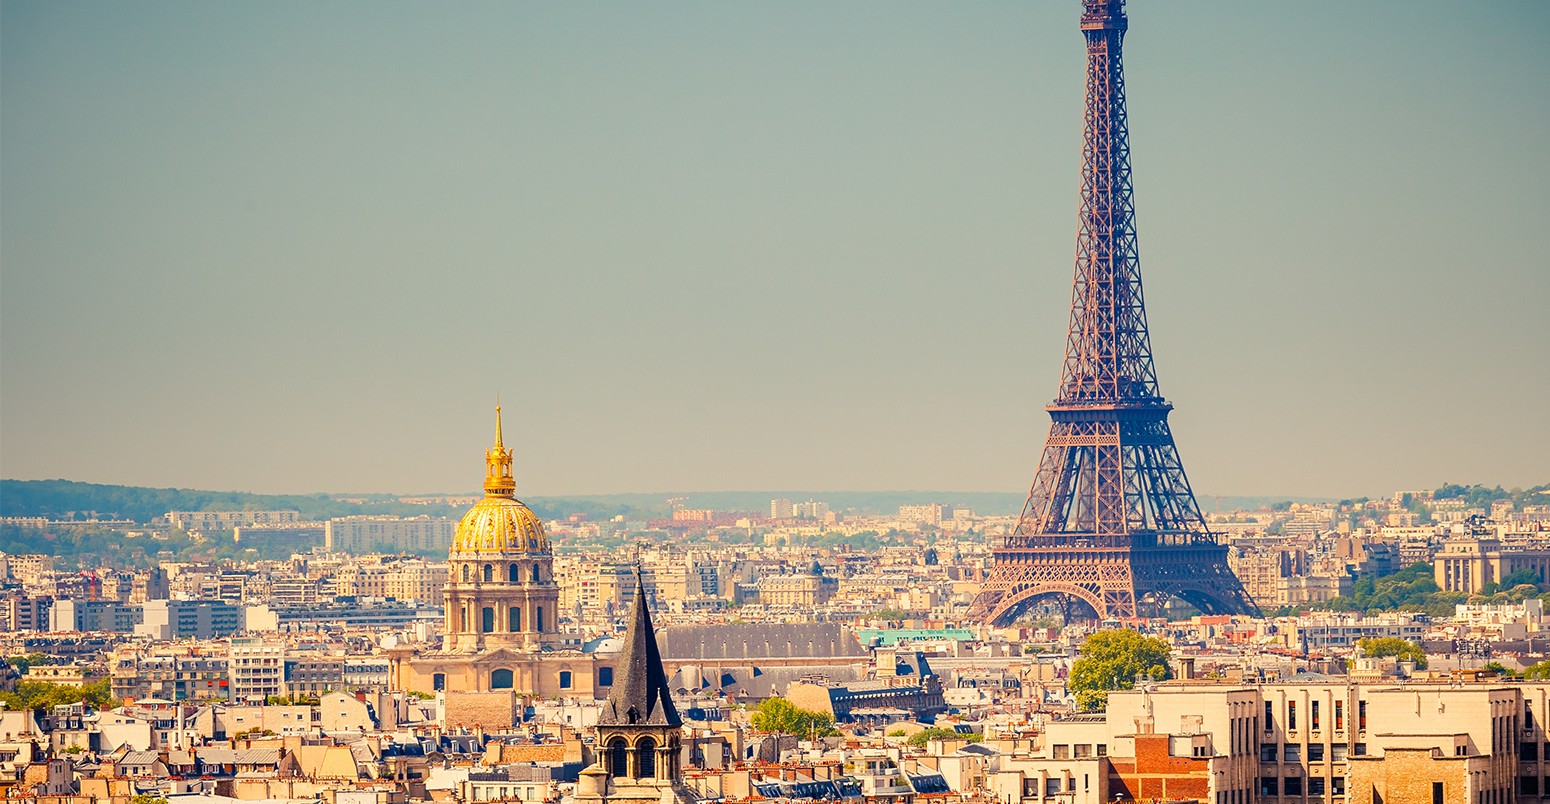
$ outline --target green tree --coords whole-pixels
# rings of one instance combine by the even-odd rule
[[[1491,661],[1485,665],[1484,670],[1495,673],[1504,678],[1515,678],[1520,675],[1496,661]]]
[[[1413,642],[1397,637],[1378,637],[1374,638],[1365,638],[1358,640],[1357,647],[1365,652],[1367,656],[1378,657],[1395,656],[1399,661],[1410,660],[1415,661],[1417,669],[1425,669],[1427,665],[1427,657],[1423,648]]]
[[[25,674],[31,666],[44,666],[59,663],[57,658],[42,653],[35,652],[27,654],[9,657],[5,660],[20,674]]]
[[[760,702],[751,719],[752,726],[758,731],[803,736],[833,736],[839,733],[834,727],[834,720],[831,714],[798,708],[785,698],[773,697]]]
[[[1499,585],[1503,589],[1512,589],[1520,585],[1531,585],[1537,588],[1541,581],[1539,573],[1532,569],[1523,568],[1514,571],[1503,577]]]
[[[1113,629],[1095,633],[1086,638],[1080,650],[1081,657],[1073,664],[1067,687],[1074,694],[1081,711],[1100,711],[1105,707],[1109,691],[1130,688],[1140,676],[1163,680],[1173,677],[1167,661],[1171,652],[1171,646],[1161,638],[1143,636],[1134,630]]]
[[[952,729],[934,727],[925,729],[909,737],[905,742],[909,745],[920,748],[924,748],[928,741],[935,739],[961,739],[971,742],[981,742],[982,736],[978,734],[961,734]]]
[[[109,709],[119,705],[112,697],[108,682],[104,680],[95,684],[76,687],[33,681],[20,681],[13,692],[0,693],[0,700],[7,709],[20,710],[26,709],[47,710],[54,706],[84,702],[96,710]]]
[[[1526,667],[1523,672],[1523,678],[1530,680],[1545,680],[1550,679],[1550,658]]]

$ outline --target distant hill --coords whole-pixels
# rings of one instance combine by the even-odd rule
[[[297,510],[305,519],[318,520],[352,515],[441,516],[459,517],[467,506],[425,505],[398,502],[398,495],[337,495],[359,501],[344,501],[327,494],[295,495],[269,495],[240,492],[106,485],[63,480],[5,480],[0,480],[0,517],[22,517],[127,519],[145,523],[170,511]],[[526,500],[541,517],[554,518],[577,512],[604,518],[632,512],[627,505],[578,498],[562,500]]]
[[[21,517],[127,519],[145,523],[172,510],[296,510],[306,519],[318,520],[351,515],[460,516],[465,508],[445,505],[417,505],[398,502],[398,495],[269,495],[244,492],[106,485],[63,480],[5,480],[0,480],[0,516]],[[967,506],[980,515],[1016,515],[1026,501],[1024,493],[920,491],[789,491],[665,492],[523,498],[541,516],[549,520],[581,512],[596,520],[622,515],[632,519],[658,518],[669,514],[668,498],[682,498],[686,507],[768,514],[771,499],[784,498],[798,502],[823,501],[838,513],[888,514],[907,504],[944,503]],[[1321,502],[1326,498],[1258,496],[1199,497],[1205,512],[1258,509],[1282,501]]]

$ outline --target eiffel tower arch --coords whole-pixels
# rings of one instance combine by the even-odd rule
[[[1227,563],[1227,550],[1207,527],[1184,471],[1167,419],[1172,406],[1160,395],[1149,338],[1137,248],[1121,46],[1128,24],[1122,0],[1084,0],[1080,27],[1087,44],[1086,94],[1078,235],[1069,327],[1058,397],[1046,408],[1052,421],[1034,481],[1016,529],[995,548],[993,566],[970,610],[970,618],[998,625],[1010,623],[1035,602],[1054,595],[1090,608],[1099,619],[1142,616],[1175,597],[1211,614],[1258,613]]]

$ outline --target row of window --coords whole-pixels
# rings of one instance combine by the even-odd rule
[[[492,671],[490,687],[493,690],[514,688],[514,670],[501,668]],[[599,667],[597,671],[596,680],[597,686],[605,687],[613,685],[613,669],[609,667]],[[572,671],[563,670],[558,673],[558,686],[562,689],[571,689],[574,685],[574,677]],[[434,691],[442,691],[446,689],[446,678],[444,673],[435,673],[432,678]]]
[[[1321,701],[1313,700],[1309,702],[1308,718],[1310,731],[1318,731],[1322,728]],[[1285,721],[1288,732],[1298,730],[1298,701],[1286,701]],[[1335,700],[1333,704],[1333,727],[1337,732],[1345,729],[1345,701]],[[1264,704],[1264,731],[1269,732],[1274,731],[1275,717],[1275,703],[1267,700]],[[1364,730],[1367,726],[1367,701],[1358,701],[1357,729]]]
[[[1321,777],[1310,777],[1306,779],[1299,777],[1259,777],[1259,795],[1264,796],[1300,796],[1305,794],[1311,796],[1323,796],[1326,792],[1326,781],[1330,793],[1337,796],[1344,795],[1346,778],[1338,776],[1327,780]]]
[[[522,579],[521,565],[512,562],[507,569],[505,581],[511,583],[520,583]],[[495,568],[493,564],[484,564],[481,572],[482,582],[491,583],[495,580]],[[543,579],[539,563],[534,563],[531,567],[529,578],[532,583],[541,583]],[[472,581],[474,571],[470,565],[464,564],[461,571],[462,582],[467,583]]]
[[[1263,743],[1260,747],[1260,762],[1273,763],[1279,761],[1292,764],[1300,763],[1302,759],[1302,745],[1294,743],[1285,744],[1283,752],[1277,743]],[[1307,760],[1312,763],[1324,762],[1326,756],[1325,745],[1320,743],[1307,744]],[[1347,746],[1342,743],[1329,746],[1329,759],[1334,762],[1346,761],[1347,755]],[[1366,743],[1357,743],[1349,750],[1353,756],[1366,756]]]
[[[483,607],[481,611],[479,633],[492,633],[496,631],[496,609],[492,607]],[[507,631],[515,633],[523,630],[523,615],[521,607],[509,607],[507,621]],[[536,606],[533,613],[533,631],[541,632],[545,630],[545,613],[542,606]],[[467,628],[461,608],[457,613],[458,620],[457,630],[466,632]]]

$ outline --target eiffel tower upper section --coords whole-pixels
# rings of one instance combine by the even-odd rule
[[[1121,46],[1127,23],[1121,0],[1086,1],[1080,26],[1087,41],[1087,77],[1079,221],[1071,317],[1058,402],[1064,404],[1161,403],[1147,327],[1138,256]]]

